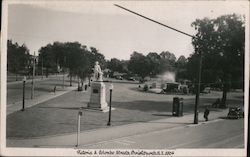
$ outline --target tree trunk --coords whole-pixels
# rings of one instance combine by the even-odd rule
[[[220,106],[222,108],[226,108],[227,106],[227,92],[230,90],[231,86],[231,75],[229,74],[225,74],[223,80],[223,89],[222,100]]]
[[[48,78],[48,68],[46,66],[46,78]]]
[[[78,88],[80,88],[79,76],[77,76],[78,80],[77,79],[78,84]]]
[[[220,106],[220,108],[226,108],[227,104],[226,106],[227,94],[228,88],[226,83],[223,84],[223,89],[222,100]]]
[[[17,80],[17,72],[15,73],[16,75],[16,82]]]
[[[91,82],[91,77],[88,77],[89,83],[89,87]]]
[[[72,74],[70,74],[70,86],[72,86]]]

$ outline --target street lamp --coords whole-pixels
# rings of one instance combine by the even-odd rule
[[[112,95],[113,87],[114,89],[112,82],[109,88],[110,92],[110,99],[109,112],[109,119],[107,125],[110,126],[111,124],[111,105],[112,99]]]
[[[32,82],[32,86],[31,91],[32,89],[31,94],[31,99],[33,99],[34,95],[34,82],[35,72],[36,60],[35,53],[34,51],[33,65],[33,69]]]
[[[76,147],[80,146],[79,145],[80,139],[80,130],[81,126],[80,128],[81,123],[82,111],[79,110],[78,115],[78,120],[77,129],[78,127],[77,132],[77,142]]]
[[[23,82],[23,96],[22,107],[21,111],[24,111],[25,109],[25,87],[26,77],[24,75]]]

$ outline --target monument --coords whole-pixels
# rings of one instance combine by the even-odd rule
[[[92,83],[91,84],[91,89],[90,102],[88,104],[88,108],[95,109],[105,112],[107,112],[109,108],[108,109],[108,105],[106,101],[106,90],[104,82],[103,84],[103,79],[102,77],[103,73],[100,66],[98,62],[95,62],[94,71],[94,79]]]

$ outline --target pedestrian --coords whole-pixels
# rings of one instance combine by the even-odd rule
[[[209,111],[208,107],[206,107],[204,113],[204,118],[207,122],[208,120],[208,116],[210,111]]]

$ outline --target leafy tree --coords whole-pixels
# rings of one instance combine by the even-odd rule
[[[184,57],[186,56],[181,55],[183,56],[180,56],[176,62],[176,78],[179,79],[187,79],[187,64],[188,60]]]
[[[185,68],[188,60],[184,57],[186,56],[181,55],[176,62],[176,66],[179,68]]]
[[[42,63],[40,62],[44,62],[43,63],[43,65],[46,70],[46,77],[48,77],[49,73],[50,70],[52,69],[56,69],[58,68],[57,65],[56,55],[54,45],[49,44],[45,46],[40,48],[39,51],[39,61],[38,65],[41,65]]]
[[[133,53],[130,58],[129,64],[128,65],[128,69],[134,74],[136,74],[142,78],[143,81],[145,77],[150,75],[152,70],[151,68],[151,64],[149,59],[145,56],[142,54],[137,52],[133,52]]]
[[[168,51],[164,51],[160,53],[161,58],[169,61],[171,63],[169,64],[174,64],[176,60],[176,58],[174,54]]]
[[[116,58],[112,58],[111,60],[107,62],[107,68],[108,68],[112,71],[110,72],[115,72],[115,71],[123,73],[128,72],[127,66],[127,62],[122,60],[120,60]]]
[[[43,61],[43,65],[46,69],[46,76],[48,76],[49,71],[55,71],[59,69],[59,68],[69,72],[70,82],[70,87],[72,84],[72,77],[78,76],[77,77],[82,80],[81,81],[83,85],[83,81],[87,76],[90,79],[92,73],[92,69],[95,63],[95,61],[99,61],[99,62],[103,69],[106,65],[106,61],[104,56],[100,53],[99,53],[97,49],[93,47],[90,47],[90,52],[87,48],[87,46],[83,45],[82,45],[78,42],[64,42],[66,43],[58,42],[54,42],[53,44],[49,44],[43,47],[39,50],[40,54],[39,55],[39,64],[41,67],[41,61]]]
[[[175,64],[176,58],[174,54],[168,51],[164,51],[160,53],[160,57],[161,57],[160,61],[160,65],[159,69],[160,73],[163,73],[167,71],[175,71]]]
[[[239,80],[244,78],[244,54],[245,32],[244,17],[239,16],[235,14],[227,15],[221,16],[215,19],[211,19],[205,18],[201,20],[197,19],[192,25],[197,31],[196,38],[193,38],[192,43],[195,49],[195,53],[189,58],[189,67],[193,67],[193,69],[197,69],[197,65],[198,55],[202,53],[202,80],[203,84],[210,84],[216,82],[221,82],[223,90],[222,103],[222,107],[225,107],[226,103],[227,93],[230,90],[232,82],[243,83],[243,80]]]
[[[147,68],[149,68],[148,70],[150,71],[150,75],[153,76],[154,76],[160,73],[161,71],[161,56],[159,55],[155,52],[150,52],[150,54],[149,52],[147,56],[146,56],[148,61],[149,61],[150,66]]]
[[[105,69],[106,67],[106,61],[104,55],[100,53],[99,52],[96,48],[92,47],[90,47],[90,59],[92,64],[92,68],[97,60],[98,61],[100,66],[103,68],[101,69]]]
[[[15,73],[16,77],[16,81],[17,79],[17,74],[25,73],[27,72],[30,58],[29,51],[25,44],[24,44],[20,46],[16,43],[14,43],[10,40],[8,40],[7,43],[7,69],[10,73],[11,72]]]

